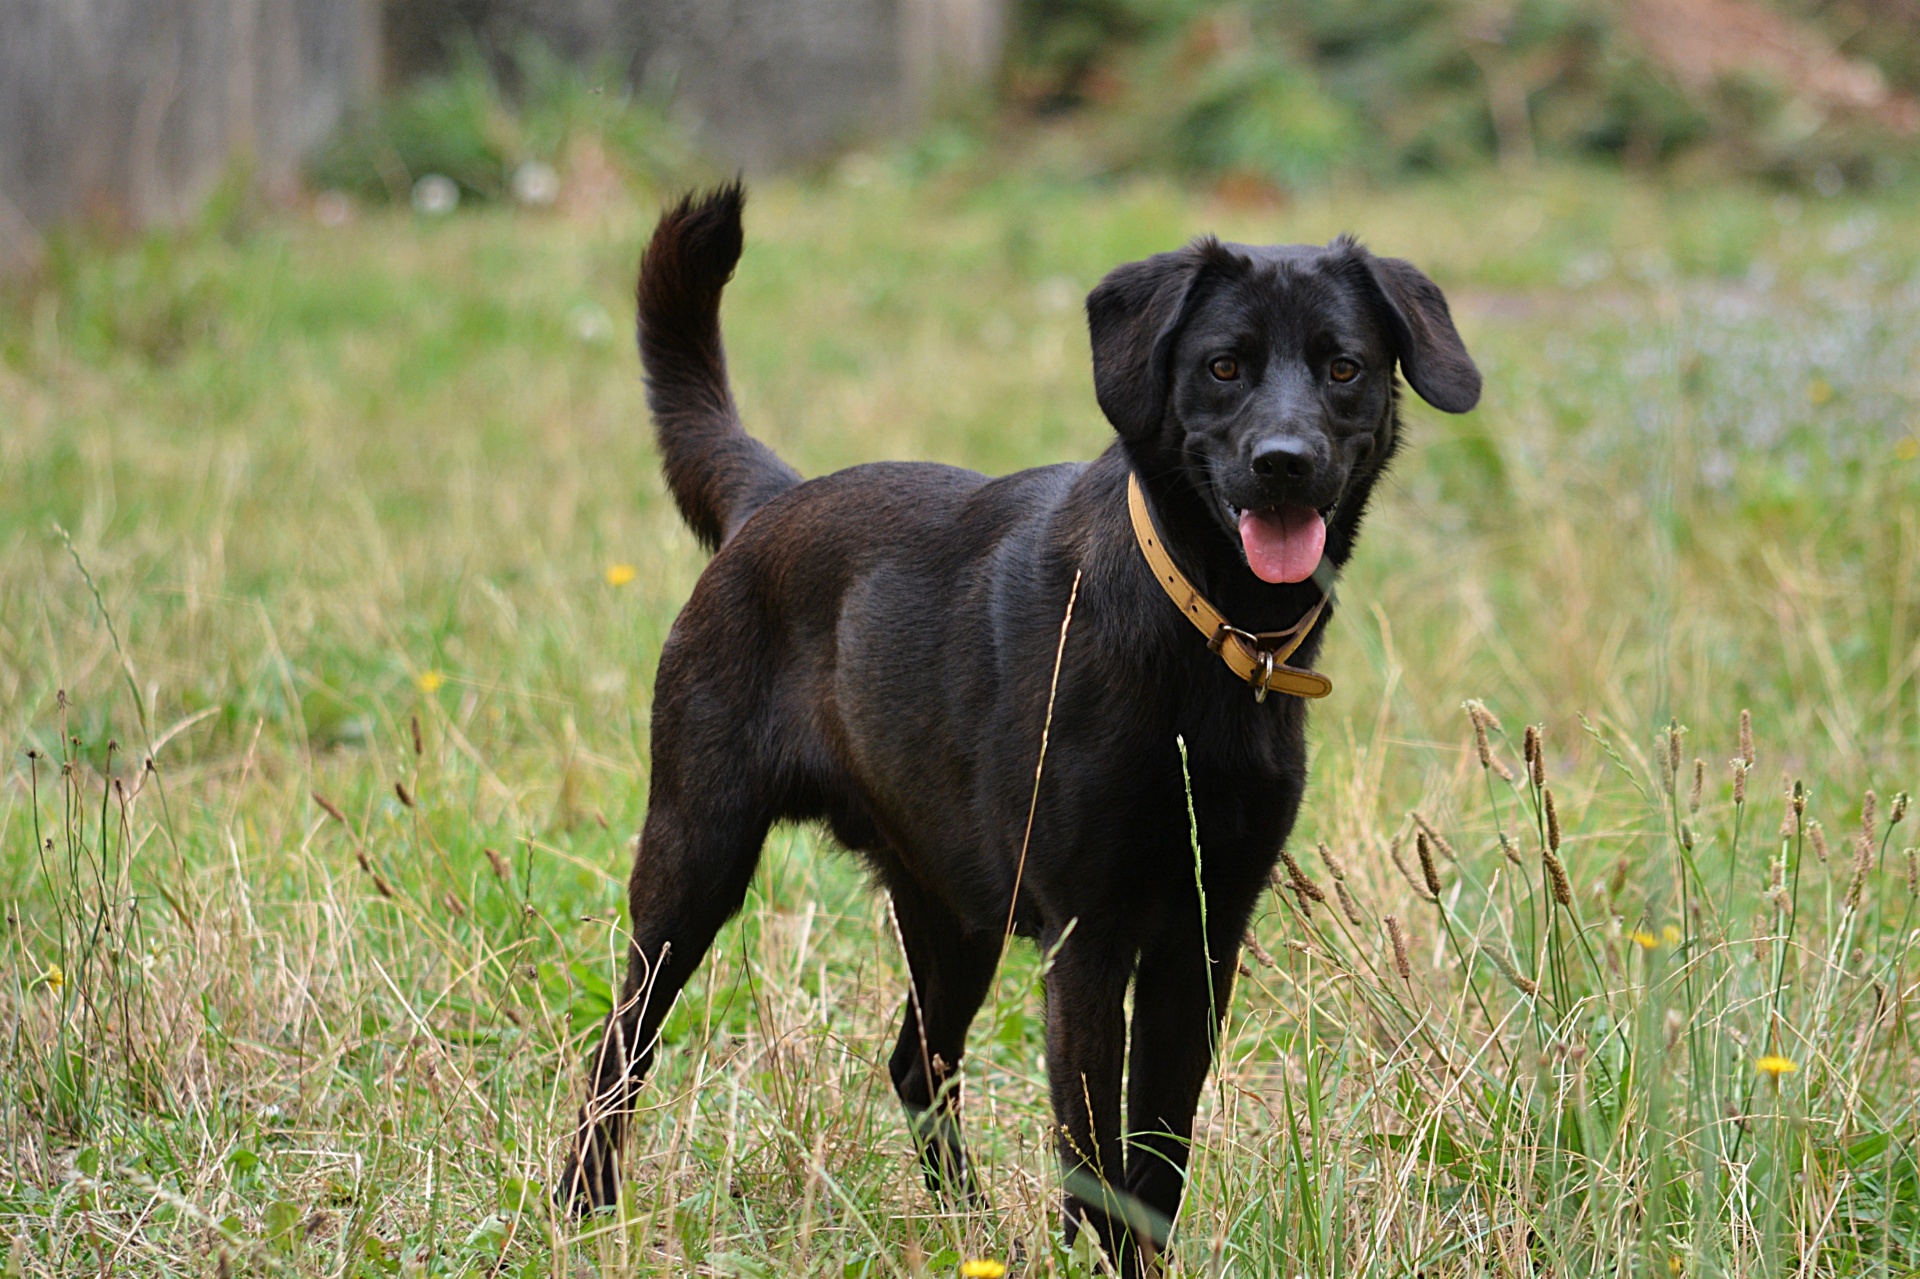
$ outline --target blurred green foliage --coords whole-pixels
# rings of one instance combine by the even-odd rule
[[[1257,0],[1229,5],[1188,0],[1026,0],[1019,15],[1010,80],[1013,98],[1043,115],[1073,114],[1090,122],[1103,163],[1113,168],[1168,167],[1194,175],[1225,175],[1295,190],[1343,170],[1378,176],[1449,170],[1488,161],[1524,163],[1543,157],[1605,160],[1637,168],[1693,164],[1818,185],[1888,183],[1904,173],[1913,143],[1888,123],[1889,110],[1838,108],[1769,65],[1781,31],[1803,55],[1846,60],[1897,100],[1920,80],[1920,7],[1909,0],[1862,0],[1851,7],[1808,3],[1793,12],[1750,0],[1628,5],[1602,0]],[[1674,65],[1689,54],[1666,47],[1659,33],[1689,21],[1694,10],[1755,42],[1751,65],[1683,78]],[[1714,53],[1739,64],[1738,49]]]
[[[507,196],[515,169],[529,161],[558,166],[580,158],[573,149],[582,145],[598,148],[622,173],[658,180],[681,170],[690,154],[684,138],[658,104],[623,86],[619,70],[583,71],[536,41],[527,41],[506,64],[505,80],[476,47],[466,50],[448,73],[429,76],[353,115],[309,163],[309,176],[315,184],[364,197],[404,200],[418,179],[434,173],[454,180],[463,195],[489,201]]]

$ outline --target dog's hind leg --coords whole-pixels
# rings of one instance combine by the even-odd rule
[[[590,1060],[589,1098],[581,1109],[571,1157],[557,1194],[562,1203],[577,1210],[613,1204],[618,1194],[618,1158],[638,1086],[652,1063],[659,1027],[725,921],[738,910],[753,874],[772,816],[770,809],[729,798],[709,783],[695,796],[672,784],[657,758],[655,782],[630,881],[631,942],[622,998],[606,1021],[603,1039]]]
[[[947,908],[901,875],[891,889],[894,913],[909,966],[910,986],[899,1039],[890,1061],[890,1078],[907,1111],[929,1188],[938,1196],[975,1198],[978,1191],[966,1162],[959,1126],[959,1067],[969,1027],[992,982],[1000,954],[1000,938],[991,932],[967,932]]]

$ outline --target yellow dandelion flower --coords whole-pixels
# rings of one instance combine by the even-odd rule
[[[1910,462],[1920,458],[1920,435],[1907,435],[1895,443],[1893,452],[1901,460]]]
[[[1637,930],[1629,934],[1629,939],[1648,951],[1658,948],[1659,940],[1653,934],[1644,930]]]
[[[62,990],[64,986],[65,976],[62,967],[57,964],[50,964],[43,973],[42,979],[48,989],[56,993]]]
[[[959,1274],[965,1279],[999,1279],[1007,1273],[1005,1264],[997,1260],[986,1258],[979,1258],[964,1261],[959,1269]]]
[[[1827,405],[1834,397],[1835,391],[1831,383],[1824,377],[1816,376],[1808,383],[1806,392],[1809,402],[1817,407]]]
[[[420,673],[416,678],[416,684],[423,693],[431,694],[438,690],[445,682],[445,677],[443,673],[434,669],[428,669]]]
[[[1680,930],[1676,925],[1670,924],[1663,927],[1663,936],[1666,943],[1670,946],[1676,946],[1680,943],[1682,935]]]
[[[634,581],[638,572],[633,564],[621,562],[608,565],[604,572],[605,581],[609,586],[618,587],[624,586]]]
[[[1768,1076],[1777,1082],[1780,1076],[1798,1071],[1797,1063],[1780,1055],[1769,1054],[1758,1059],[1755,1064],[1758,1071]]]

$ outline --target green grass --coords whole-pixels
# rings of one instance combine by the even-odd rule
[[[885,1071],[905,978],[882,903],[814,830],[776,830],[749,899],[670,1020],[616,1216],[575,1226],[546,1209],[593,1028],[617,976],[626,842],[644,809],[650,676],[661,639],[704,560],[663,497],[628,335],[630,271],[658,196],[646,191],[539,216],[498,207],[434,222],[374,211],[333,229],[294,216],[54,254],[46,281],[0,304],[0,1012],[0,1274],[953,1274],[959,1257],[1016,1259],[1023,1275],[1098,1273],[1056,1247],[1035,954],[1017,945],[971,1043],[966,1126],[993,1207],[943,1216],[924,1194]],[[1424,266],[1448,289],[1489,391],[1465,419],[1410,407],[1410,442],[1346,581],[1325,664],[1337,693],[1315,710],[1313,778],[1293,853],[1329,893],[1319,841],[1342,862],[1357,914],[1272,893],[1207,1094],[1174,1260],[1185,1274],[1902,1274],[1920,1252],[1911,897],[1893,795],[1920,776],[1920,215],[1898,201],[1802,203],[1751,190],[1673,190],[1577,170],[1320,196],[1279,208],[1220,205],[1166,186],[910,177],[886,158],[756,190],[725,324],[747,422],[808,474],[874,458],[936,458],[996,471],[1096,453],[1109,435],[1092,399],[1079,299],[1106,268],[1211,229],[1240,240],[1324,239],[1344,229]],[[1541,723],[1571,902],[1552,900],[1543,791],[1525,778],[1516,724]],[[1507,722],[1488,746],[1515,783],[1482,769],[1463,702],[1477,697]],[[1438,903],[1422,900],[1414,810],[1444,839]],[[1803,824],[1783,839],[1783,783],[1801,782],[1831,857]],[[1740,710],[1751,707],[1759,757],[1732,801]],[[1879,793],[1872,844],[1855,857],[1867,788]],[[1391,913],[1408,939],[1404,980],[1381,918]],[[1753,1063],[1770,1052],[1798,1066],[1773,1083]]]

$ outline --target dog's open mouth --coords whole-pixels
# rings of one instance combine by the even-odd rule
[[[1323,556],[1327,526],[1321,513],[1309,507],[1288,505],[1260,510],[1242,510],[1237,513],[1238,527],[1246,560],[1255,575],[1269,583],[1298,583],[1311,577]]]

